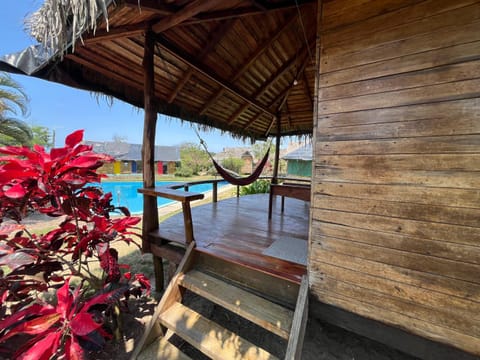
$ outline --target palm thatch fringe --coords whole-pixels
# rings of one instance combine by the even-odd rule
[[[81,34],[87,31],[96,32],[97,21],[100,16],[104,17],[108,32],[108,15],[107,8],[114,0],[46,0],[41,8],[32,14],[25,22],[27,28],[31,35],[44,45],[46,49],[52,50],[56,53],[63,55],[71,44],[72,52],[74,49],[76,40],[81,38]]]

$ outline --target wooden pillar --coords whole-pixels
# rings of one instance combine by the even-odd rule
[[[154,159],[155,137],[157,114],[154,98],[155,89],[154,88],[154,50],[155,40],[153,32],[147,31],[145,35],[144,56],[143,62],[144,74],[144,127],[142,151],[143,169],[143,188],[155,187],[155,166]],[[150,252],[150,244],[148,238],[148,234],[153,230],[158,229],[158,219],[157,198],[153,196],[144,195],[144,201],[143,205],[142,250],[145,252]]]
[[[281,119],[280,114],[277,114],[276,121],[276,142],[275,147],[274,166],[272,180],[273,185],[278,183],[279,158],[280,152],[281,131],[280,120]]]

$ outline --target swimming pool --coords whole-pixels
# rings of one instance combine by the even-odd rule
[[[132,214],[139,214],[143,212],[143,195],[138,193],[137,190],[143,186],[143,182],[115,182],[103,181],[100,185],[105,193],[110,192],[112,193],[112,204],[115,206],[126,206]],[[189,186],[189,191],[203,193],[212,190],[212,184],[201,184],[197,185]],[[172,203],[174,201],[164,198],[157,198],[158,207]],[[180,182],[171,182],[157,181],[155,186],[165,186],[175,184],[180,184]],[[218,188],[225,186],[228,182],[219,182]]]

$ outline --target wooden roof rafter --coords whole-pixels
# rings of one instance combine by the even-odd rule
[[[157,23],[152,26],[152,31],[157,34],[165,31],[189,19],[202,12],[205,12],[224,2],[224,0],[195,0],[186,5],[182,9],[175,12],[162,19]]]
[[[112,5],[109,19],[110,31],[106,32],[106,22],[99,21],[95,36],[90,33],[83,33],[84,45],[78,45],[73,54],[66,54],[67,63],[65,68],[73,73],[72,79],[84,88],[91,88],[122,99],[138,106],[142,106],[142,96],[143,72],[142,61],[146,44],[144,36],[152,26],[162,32],[154,34],[153,67],[155,90],[153,101],[157,104],[158,112],[222,129],[243,136],[262,138],[271,131],[275,133],[271,125],[272,118],[281,118],[281,133],[286,135],[311,132],[308,113],[312,111],[314,69],[310,66],[302,73],[297,72],[305,56],[306,38],[312,40],[314,36],[314,11],[317,1],[297,1],[285,0],[240,0],[236,1],[180,0],[163,1],[153,0],[122,0]],[[293,81],[299,85],[292,90]]]
[[[215,48],[225,35],[231,28],[234,24],[236,20],[234,19],[230,19],[225,21],[216,27],[210,34],[208,38],[205,46],[198,57],[197,61],[202,62],[207,55]],[[174,90],[167,100],[168,103],[172,103],[177,95],[183,88],[190,79],[194,71],[193,67],[189,67],[182,77],[178,82]]]
[[[292,14],[278,30],[270,37],[259,46],[241,66],[235,73],[235,76],[230,80],[233,82],[240,78],[258,58],[258,57],[268,49],[284,32],[287,29],[295,22],[297,18],[297,14]],[[220,88],[206,103],[203,107],[199,112],[200,115],[203,115],[208,109],[211,106],[223,95],[224,89]]]
[[[311,110],[313,111],[313,100],[310,88],[309,89],[308,79],[305,73],[306,72],[303,72],[303,76],[302,78],[304,86],[304,90],[305,94],[307,97],[308,98]]]
[[[155,0],[123,0],[127,8],[137,9],[141,11],[145,10],[156,14],[165,16],[167,15],[171,15],[180,9],[178,7],[170,4],[166,4],[165,2],[160,3],[159,1]]]
[[[244,94],[238,89],[237,89],[230,83],[228,83],[204,67],[203,64],[199,63],[194,60],[190,60],[188,54],[184,54],[183,51],[177,48],[160,35],[157,35],[156,40],[157,44],[163,49],[168,52],[179,60],[192,68],[218,85],[242,100],[243,101],[247,102],[257,109],[262,111],[273,116],[272,111],[253,99],[251,99],[248,95]]]
[[[281,78],[284,74],[292,69],[292,67],[297,66],[298,58],[302,59],[301,65],[304,62],[303,59],[307,53],[307,46],[304,46],[298,55],[297,53],[291,58],[270,77],[255,93],[252,98],[256,100],[275,83]],[[249,104],[246,103],[239,107],[239,108],[229,120],[227,121],[229,125],[233,124],[243,112],[248,108]],[[297,74],[294,75],[297,76]],[[293,84],[290,85],[293,86]]]
[[[296,3],[290,0],[286,0],[275,4],[268,4],[264,1],[255,1],[259,6],[253,5],[250,7],[232,10],[222,10],[209,12],[208,14],[200,14],[182,23],[181,25],[190,25],[204,22],[225,20],[231,18],[238,18],[262,15],[274,12],[290,10],[297,8],[297,3],[299,7],[317,2],[319,0],[297,0]]]
[[[109,31],[103,30],[97,30],[94,34],[90,34],[84,38],[83,42],[88,45],[114,40],[120,38],[132,37],[144,34],[149,28],[149,24],[145,22],[143,22],[133,25],[127,25],[116,27],[110,28]]]

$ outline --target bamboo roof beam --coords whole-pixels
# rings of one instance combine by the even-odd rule
[[[242,100],[243,101],[248,103],[259,110],[274,117],[274,113],[269,109],[248,96],[242,93],[232,85],[226,82],[210,71],[205,69],[203,65],[198,63],[194,60],[189,60],[189,55],[184,53],[179,49],[175,48],[175,47],[160,36],[157,36],[156,39],[157,44],[164,50],[168,52],[173,56],[187,65],[193,68],[193,69],[217,84],[218,85]]]
[[[225,21],[214,29],[211,32],[206,42],[205,46],[201,52],[198,58],[198,62],[202,62],[207,55],[213,50],[225,35],[231,28],[236,20],[234,18],[229,20]],[[172,103],[178,94],[183,88],[190,79],[194,71],[192,67],[189,67],[177,84],[174,90],[167,100],[168,103]]]
[[[270,37],[260,45],[257,49],[237,71],[231,81],[235,81],[242,76],[264,51],[270,47],[282,34],[297,18],[297,14],[292,14],[282,26]],[[224,89],[220,88],[207,102],[199,112],[200,115],[202,115],[207,111],[209,107],[213,105],[223,94]]]

